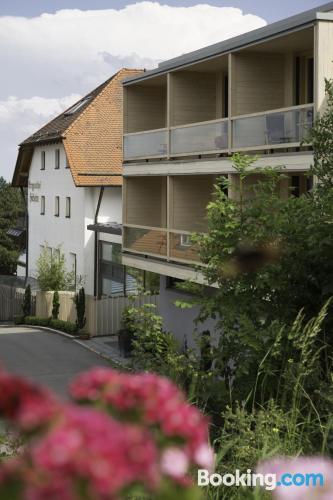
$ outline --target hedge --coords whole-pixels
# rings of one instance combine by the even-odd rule
[[[16,316],[14,319],[15,324],[23,324],[37,326],[41,326],[53,328],[73,335],[77,333],[78,329],[76,324],[68,321],[58,320],[60,319],[45,318],[34,316],[29,316],[25,317],[21,316]]]

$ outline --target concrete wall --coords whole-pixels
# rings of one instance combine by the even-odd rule
[[[186,338],[188,347],[195,348],[196,344],[193,334],[195,328],[194,321],[197,316],[199,311],[198,307],[191,309],[179,309],[173,304],[177,300],[187,300],[191,297],[175,289],[167,289],[166,286],[167,276],[160,276],[159,314],[162,316],[164,323],[164,329],[174,334],[180,345],[182,347]],[[206,330],[210,331],[212,338],[216,338],[217,334],[214,334],[215,320],[208,320],[203,323],[198,325],[198,332],[200,333]]]
[[[73,254],[76,255],[77,275],[82,277],[83,283],[88,294],[93,294],[94,270],[94,233],[87,230],[87,225],[93,223],[100,189],[96,187],[77,188],[74,184],[70,169],[66,169],[66,158],[64,149],[61,144],[39,146],[35,148],[29,175],[28,203],[29,213],[29,276],[36,277],[36,263],[41,251],[41,246],[45,245],[50,248],[55,249],[60,245],[65,255],[68,270],[72,270]],[[109,221],[121,223],[121,187],[106,187],[100,209],[99,223]],[[65,215],[66,197],[71,197],[71,217],[66,219]],[[60,169],[55,169],[54,150],[60,148]],[[55,217],[55,196],[60,196],[60,216]],[[45,170],[41,170],[41,151],[45,151],[46,155]],[[45,196],[45,215],[41,215],[41,196]]]

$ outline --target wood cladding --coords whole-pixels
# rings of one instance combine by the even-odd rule
[[[207,231],[206,208],[211,199],[215,180],[215,176],[209,175],[198,175],[196,176],[176,176],[172,178],[172,187],[170,195],[170,229],[189,231]]]
[[[217,82],[216,73],[182,72],[178,72],[170,75],[170,97],[171,101],[170,110],[170,126],[176,126],[191,123],[212,120],[216,118],[217,108]]]
[[[124,88],[124,99],[125,103],[124,116],[124,129],[125,133],[137,132],[147,130],[152,130],[166,127],[166,100],[167,90],[166,86],[130,86]]]
[[[232,80],[231,111],[232,116],[254,113],[266,110],[281,108],[285,106],[285,84],[284,80],[285,70],[285,59],[283,55],[279,54],[275,54],[253,53],[245,52],[232,55]]]
[[[125,203],[126,223],[131,224],[155,227],[166,227],[166,177],[153,177],[135,178],[137,177],[128,178],[126,182],[126,196]]]

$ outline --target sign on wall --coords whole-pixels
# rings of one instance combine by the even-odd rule
[[[28,188],[33,192],[30,192],[30,197],[29,195],[30,202],[39,202],[39,198],[38,194],[35,193],[35,190],[40,190],[41,188],[41,182],[30,182],[29,180],[28,184]]]

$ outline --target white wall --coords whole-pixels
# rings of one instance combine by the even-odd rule
[[[93,224],[100,188],[96,187],[79,188],[74,185],[70,169],[66,169],[66,158],[64,148],[60,143],[55,145],[39,146],[35,147],[29,174],[28,205],[29,209],[29,276],[36,277],[36,261],[40,253],[41,246],[47,242],[47,246],[54,249],[61,245],[65,255],[68,269],[71,265],[71,254],[76,254],[77,266],[77,274],[83,278],[86,291],[89,295],[93,293],[94,274],[94,233],[86,229],[88,224]],[[115,221],[121,223],[121,188],[105,188],[100,213],[99,222]],[[66,197],[71,197],[71,218],[65,218]],[[60,196],[60,217],[55,216],[55,196]],[[60,168],[55,170],[55,152],[56,148],[60,149]],[[41,170],[41,153],[44,149],[46,153],[45,170]],[[41,196],[45,196],[45,215],[41,215]],[[40,187],[31,185],[40,182]],[[32,196],[36,197],[34,202]]]
[[[193,333],[196,326],[194,322],[199,312],[199,308],[195,307],[191,309],[180,309],[173,304],[177,300],[190,300],[190,296],[183,293],[175,289],[170,289],[166,288],[167,276],[160,276],[159,313],[163,319],[163,325],[165,330],[174,334],[174,335],[182,348],[186,337],[188,348],[195,348],[197,345]],[[197,326],[198,332],[199,334],[206,330],[210,331],[212,339],[216,339],[216,335],[214,329],[216,321],[214,320],[208,320]]]

